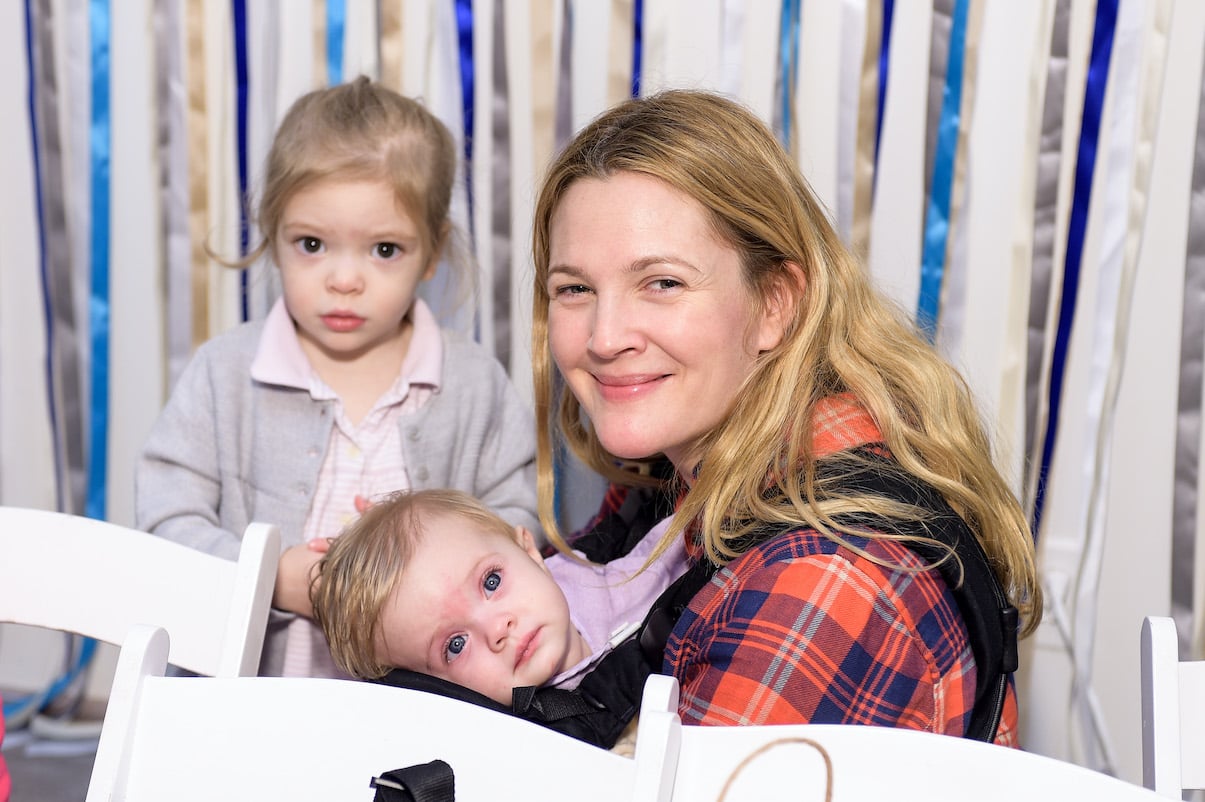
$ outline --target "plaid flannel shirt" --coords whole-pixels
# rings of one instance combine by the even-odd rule
[[[975,664],[967,633],[953,596],[938,571],[909,570],[926,565],[916,554],[894,541],[850,538],[851,543],[880,559],[884,566],[805,527],[760,543],[718,572],[690,603],[668,640],[663,671],[678,678],[681,688],[679,715],[688,724],[753,724],[834,723],[894,726],[962,736],[970,720],[976,682]],[[869,415],[848,398],[833,398],[820,408],[813,439],[819,456],[881,440],[881,436]],[[1010,682],[996,743],[1017,746],[1017,706],[1014,686]]]

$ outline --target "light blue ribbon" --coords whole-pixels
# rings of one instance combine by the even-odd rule
[[[949,231],[949,221],[954,169],[958,139],[966,28],[969,0],[956,0],[952,22],[941,113],[939,120],[932,179],[926,213],[917,315],[917,323],[932,343],[935,338]]]
[[[781,125],[781,141],[784,147],[791,148],[791,125],[792,121],[791,104],[798,60],[800,18],[801,14],[801,0],[783,0],[780,18],[779,55],[779,96]]]
[[[328,85],[337,86],[343,82],[343,67],[344,37],[346,18],[345,0],[327,0],[327,41]]]
[[[109,271],[111,131],[110,102],[110,10],[108,0],[90,0],[91,97],[90,153],[91,197],[91,289],[89,303],[90,334],[92,349],[91,364],[89,465],[85,515],[101,520],[106,518],[107,435],[108,430],[110,303]]]

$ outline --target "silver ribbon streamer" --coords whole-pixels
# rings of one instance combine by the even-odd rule
[[[508,110],[508,80],[506,58],[505,14],[503,0],[495,0],[493,32],[492,147],[493,151],[492,174],[493,213],[491,223],[491,243],[493,251],[494,344],[494,353],[504,367],[510,369],[511,305],[511,261],[510,257],[511,225],[510,187],[511,177]]]
[[[1190,202],[1184,285],[1175,456],[1171,558],[1171,613],[1176,622],[1180,639],[1181,653],[1199,659],[1202,655],[1193,655],[1195,562],[1199,510],[1198,491],[1201,452],[1202,383],[1205,358],[1205,71],[1203,71],[1199,106]]]
[[[54,52],[53,1],[39,0],[31,9],[33,16],[33,64],[35,84],[38,88],[34,95],[42,185],[42,217],[45,228],[45,291],[49,300],[49,331],[48,356],[54,394],[48,399],[59,424],[55,432],[57,503],[60,511],[83,513],[86,492],[87,472],[83,445],[86,441],[79,343],[86,341],[77,324],[73,286],[74,282],[65,207],[66,188],[63,182],[63,153]]]
[[[1038,419],[1039,406],[1044,395],[1044,362],[1054,260],[1058,190],[1062,145],[1070,18],[1070,0],[1058,0],[1053,19],[1035,188],[1032,264],[1027,342],[1025,396],[1025,465],[1037,468],[1039,461],[1034,452],[1041,425]],[[1036,476],[1026,480],[1026,510],[1030,511]]]
[[[930,194],[934,164],[936,145],[946,82],[946,73],[955,0],[934,0],[931,31],[929,74],[929,88],[927,106],[925,161],[923,177],[926,199]]]

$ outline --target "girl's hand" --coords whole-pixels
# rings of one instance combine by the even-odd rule
[[[290,547],[282,553],[279,562],[272,603],[274,607],[308,617],[312,617],[313,613],[310,597],[310,587],[315,577],[315,569],[323,553],[310,548],[310,544],[302,544]]]

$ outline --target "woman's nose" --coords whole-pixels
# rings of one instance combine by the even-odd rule
[[[634,316],[634,311],[619,298],[612,297],[604,298],[600,297],[595,306],[593,319],[587,346],[591,353],[601,358],[611,358],[638,347],[640,340],[638,332],[638,321]]]

